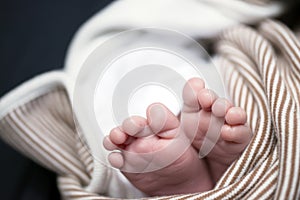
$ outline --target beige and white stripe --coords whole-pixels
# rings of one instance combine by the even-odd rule
[[[229,92],[235,104],[244,108],[248,115],[248,122],[254,134],[252,141],[238,160],[230,167],[219,181],[213,190],[202,193],[162,197],[158,197],[154,199],[300,199],[300,193],[300,103],[300,42],[289,29],[279,22],[271,21],[264,21],[257,31],[245,26],[240,26],[228,30],[223,33],[217,46],[219,68]],[[0,136],[12,146],[30,158],[58,174],[58,183],[62,196],[66,199],[108,199],[110,198],[85,189],[91,180],[94,168],[93,158],[89,153],[86,143],[79,139],[73,119],[72,112],[66,91],[60,87],[54,87],[51,91],[9,111],[0,121]]]

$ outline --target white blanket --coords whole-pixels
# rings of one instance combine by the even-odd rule
[[[276,3],[272,3],[261,5],[253,4],[235,0],[175,0],[121,0],[113,3],[105,9],[98,13],[83,25],[76,34],[69,48],[65,64],[65,69],[68,74],[76,80],[77,74],[88,55],[97,47],[107,40],[120,32],[132,29],[149,27],[169,29],[183,33],[195,39],[209,39],[214,38],[223,30],[241,23],[254,24],[266,18],[278,15],[283,9],[283,5]],[[116,179],[112,179],[109,191],[111,195],[118,194],[124,197],[124,190],[131,190],[131,184],[117,171],[112,171],[117,175]],[[87,142],[91,148],[95,150],[94,155],[99,154],[102,150],[98,143],[93,140]],[[199,58],[199,61],[204,65],[211,65],[205,58]],[[118,186],[121,180],[126,186],[126,188]],[[133,43],[136,41],[128,41],[128,43]],[[138,40],[137,37],[132,40]],[[166,106],[172,107],[171,104]]]
[[[88,56],[95,48],[114,35],[123,31],[135,28],[154,27],[174,30],[185,34],[195,39],[210,39],[216,37],[222,30],[241,23],[254,24],[263,19],[278,15],[283,11],[283,5],[271,2],[266,4],[254,4],[236,0],[140,0],[120,0],[114,2],[105,9],[98,13],[83,25],[76,34],[71,44],[67,54],[64,71],[46,74],[24,84],[1,99],[0,106],[0,117],[4,116],[13,108],[15,108],[42,94],[46,94],[51,84],[59,84],[64,86],[68,91],[70,99],[72,100],[75,82],[79,71],[82,65]],[[94,169],[91,180],[85,190],[89,192],[103,194],[113,197],[119,197],[136,198],[144,196],[141,192],[134,188],[117,170],[113,170],[105,167],[98,162],[94,160]],[[86,137],[89,146],[93,154],[103,158],[106,157],[102,145]],[[209,65],[206,60],[198,61]],[[129,42],[135,43],[135,39]],[[80,123],[89,123],[80,121]]]

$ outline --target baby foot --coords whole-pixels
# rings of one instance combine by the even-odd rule
[[[207,165],[204,159],[199,159],[197,150],[189,144],[192,142],[182,132],[178,118],[171,113],[166,107],[161,104],[153,104],[147,108],[147,119],[140,117],[132,117],[125,120],[121,126],[114,129],[111,132],[104,140],[104,147],[109,151],[119,150],[119,152],[112,152],[108,158],[112,166],[121,170],[131,183],[141,190],[149,195],[167,195],[185,193],[199,192],[208,190],[213,188],[212,182]]]
[[[252,133],[249,127],[246,123],[247,119],[245,111],[239,107],[233,107],[229,101],[223,98],[219,98],[214,92],[204,87],[204,83],[201,79],[195,78],[188,81],[184,88],[183,94],[184,104],[181,115],[182,123],[184,128],[184,132],[191,138],[193,139],[193,146],[202,153],[201,150],[206,151],[205,155],[207,154],[206,160],[214,183],[219,179],[226,170],[241,154],[250,141],[252,136]],[[206,149],[202,147],[206,145]],[[207,149],[210,150],[208,153]]]

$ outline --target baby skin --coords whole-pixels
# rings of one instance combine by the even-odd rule
[[[148,195],[153,196],[181,194],[200,192],[211,190],[229,166],[238,158],[249,143],[253,134],[246,123],[247,118],[245,111],[239,107],[235,107],[227,100],[219,97],[212,91],[206,88],[203,80],[197,78],[193,78],[187,82],[183,90],[183,98],[184,104],[180,115],[180,119],[176,116],[163,105],[158,103],[153,104],[148,107],[146,119],[138,116],[134,116],[125,120],[122,125],[113,129],[103,142],[106,149],[113,152],[109,154],[108,159],[112,166],[121,170],[131,183]],[[204,143],[205,138],[209,140],[211,132],[207,131],[215,125],[213,123],[216,119],[222,122],[218,132],[220,134],[211,150],[204,158],[199,159],[199,151]]]

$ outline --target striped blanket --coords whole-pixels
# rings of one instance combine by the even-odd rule
[[[241,26],[225,31],[221,36],[217,45],[218,65],[229,93],[235,104],[245,109],[248,115],[248,122],[254,133],[254,136],[250,144],[239,159],[232,164],[216,185],[213,190],[197,194],[189,194],[164,197],[155,197],[155,199],[300,199],[300,74],[300,42],[292,32],[285,26],[278,22],[272,21],[264,21],[257,30],[248,27]],[[27,96],[5,97],[0,103],[6,109],[0,112],[0,135],[3,140],[33,160],[58,174],[58,186],[64,199],[109,199],[104,192],[100,194],[95,192],[96,190],[88,186],[96,173],[100,173],[85,143],[80,140],[77,134],[67,91],[62,82],[58,81],[54,84],[40,83],[48,85],[47,89],[37,93],[27,94]],[[12,106],[8,103],[15,100]]]

